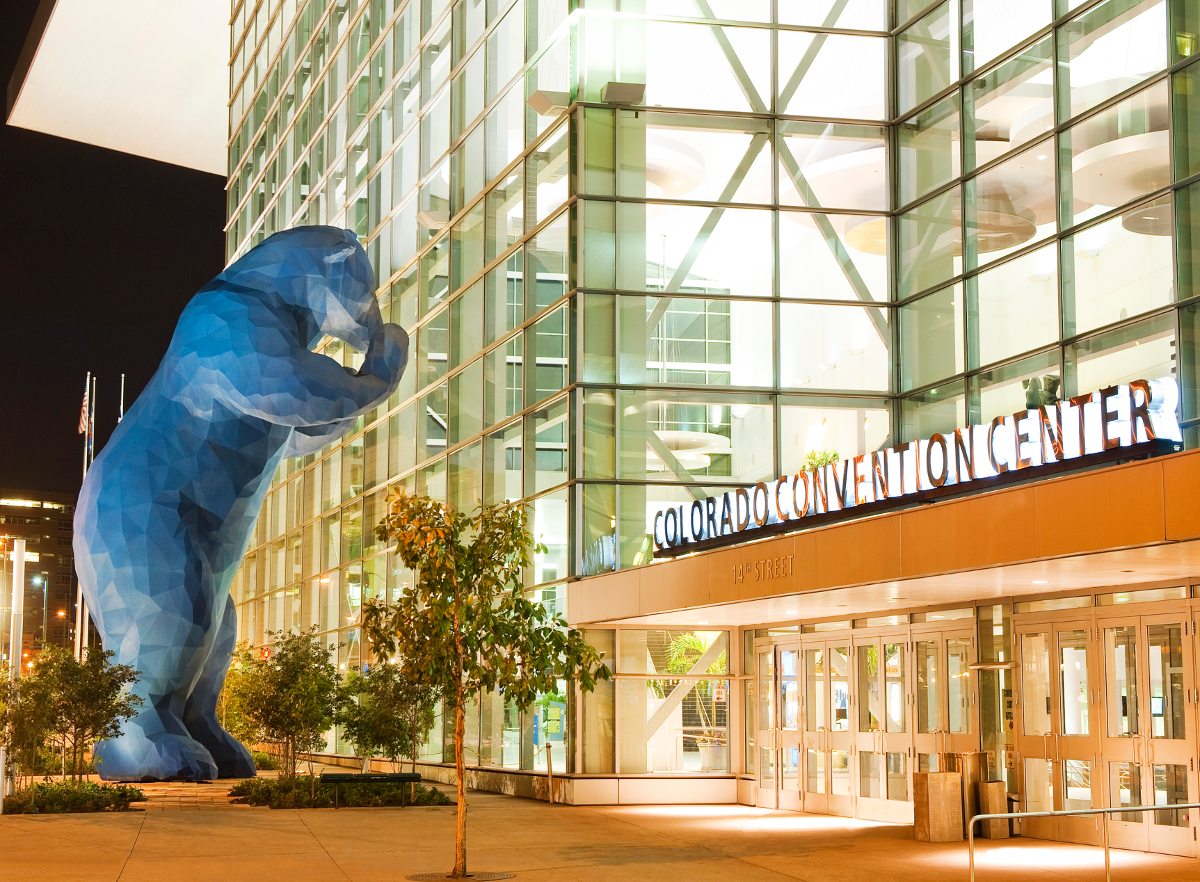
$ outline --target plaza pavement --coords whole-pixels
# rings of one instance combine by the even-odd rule
[[[937,882],[967,879],[966,843],[934,844],[915,842],[910,827],[733,806],[675,806],[569,807],[487,793],[470,794],[468,868],[475,871],[509,871],[527,882],[626,882],[630,880],[704,882]],[[199,787],[189,803],[186,785],[163,786],[157,807],[153,795],[146,810],[118,814],[0,817],[0,882],[173,882],[318,882],[397,882],[408,874],[449,870],[452,865],[454,807],[280,811],[232,806]],[[1004,879],[1025,882],[1091,882],[1104,879],[1100,849],[1018,839],[982,843],[977,858],[978,882]],[[1190,859],[1113,851],[1113,881],[1195,882],[1200,879],[1200,862]]]

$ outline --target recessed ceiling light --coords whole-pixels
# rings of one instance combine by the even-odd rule
[[[1034,580],[1033,579],[1032,584],[1042,585],[1049,584],[1047,580]]]
[[[787,610],[786,609],[785,614],[790,615],[795,615],[797,614],[797,610]]]

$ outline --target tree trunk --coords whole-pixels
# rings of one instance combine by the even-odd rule
[[[464,650],[460,628],[459,601],[458,592],[456,583],[454,601],[455,675],[455,758],[457,799],[456,852],[455,865],[452,877],[461,878],[467,876],[466,857],[466,817],[467,803],[466,799],[464,750],[465,728],[464,692],[462,679]]]
[[[548,775],[548,801],[550,805],[554,805],[552,758],[550,740],[547,732],[545,737],[544,746],[546,751]]]

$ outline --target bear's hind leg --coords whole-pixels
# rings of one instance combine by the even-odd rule
[[[239,778],[254,777],[256,772],[255,764],[248,749],[219,724],[217,705],[221,690],[228,670],[236,640],[236,615],[231,597],[227,602],[212,649],[184,709],[183,720],[190,734],[208,750],[216,762],[218,778]]]

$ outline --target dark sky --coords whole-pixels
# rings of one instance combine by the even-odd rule
[[[194,292],[223,268],[224,178],[3,125],[0,132],[0,329],[0,488],[77,492],[80,483],[83,441],[77,430],[86,372],[98,374],[97,453],[116,423],[121,372],[126,374],[126,408],[148,382],[166,349],[179,314]],[[0,87],[6,87],[34,15],[38,0],[1,0],[0,5]]]

